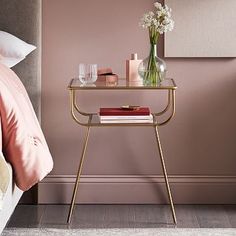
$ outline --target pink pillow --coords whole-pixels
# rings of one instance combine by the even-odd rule
[[[0,63],[0,110],[2,130],[2,150],[7,161],[11,163],[13,167],[14,175],[17,186],[22,190],[25,191],[44,178],[53,168],[53,161],[45,139],[30,101],[27,93],[21,81],[13,71]]]

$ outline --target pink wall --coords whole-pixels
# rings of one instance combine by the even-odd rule
[[[148,54],[148,34],[138,26],[139,19],[142,14],[152,7],[153,0],[121,0],[117,1],[105,0],[43,0],[43,64],[42,81],[42,125],[55,161],[55,167],[51,175],[66,175],[75,174],[82,145],[82,139],[85,129],[77,126],[73,121],[69,112],[69,99],[67,86],[71,78],[77,76],[78,62],[97,63],[101,66],[108,66],[121,76],[125,76],[125,61],[131,53],[136,52],[143,58]],[[235,107],[236,95],[236,60],[224,58],[218,59],[189,59],[166,59],[168,67],[168,76],[174,78],[178,86],[177,95],[177,111],[175,119],[168,125],[160,129],[168,172],[172,175],[236,175],[236,111]],[[155,157],[154,134],[153,129],[133,128],[113,128],[111,129],[92,129],[87,158],[84,167],[84,173],[92,175],[107,174],[124,175],[153,174],[162,174],[159,159]],[[104,92],[87,92],[80,95],[80,103],[87,110],[97,110],[99,106],[119,105],[129,103],[148,105],[157,109],[159,101],[163,104],[163,94],[158,99],[153,92],[130,93]],[[163,54],[162,44],[158,53]]]

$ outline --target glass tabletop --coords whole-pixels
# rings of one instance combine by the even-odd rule
[[[75,78],[70,81],[70,83],[67,89],[76,90],[120,90],[131,90],[150,89],[148,90],[157,89],[162,89],[166,90],[169,89],[173,90],[177,89],[177,87],[174,80],[170,78],[165,79],[161,84],[155,85],[145,85],[144,86],[142,82],[127,82],[126,79],[119,79],[117,82],[111,83],[96,81],[95,83],[91,84],[82,84],[78,78]]]

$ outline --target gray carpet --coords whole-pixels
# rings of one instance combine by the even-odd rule
[[[185,236],[236,236],[236,229],[230,228],[224,229],[220,228],[210,229],[202,229],[204,228],[197,229],[193,229],[161,228],[151,229],[147,228],[143,229],[139,228],[133,229],[40,229],[36,229],[25,228],[27,229],[19,228],[8,228],[3,231],[2,236],[57,236],[61,235],[66,236],[127,236]]]

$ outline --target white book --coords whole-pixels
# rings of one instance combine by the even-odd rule
[[[104,120],[106,121],[102,120],[104,121],[99,121],[103,124],[118,123],[123,123],[121,124],[130,123],[153,123],[153,120]]]
[[[148,120],[153,119],[152,114],[148,115],[142,116],[99,116],[101,121],[104,120],[104,121],[109,120]]]
[[[132,119],[134,120],[130,119],[121,119],[105,120],[100,120],[100,122],[104,124],[107,123],[105,124],[114,123],[153,123],[153,117],[149,118],[151,119]]]

